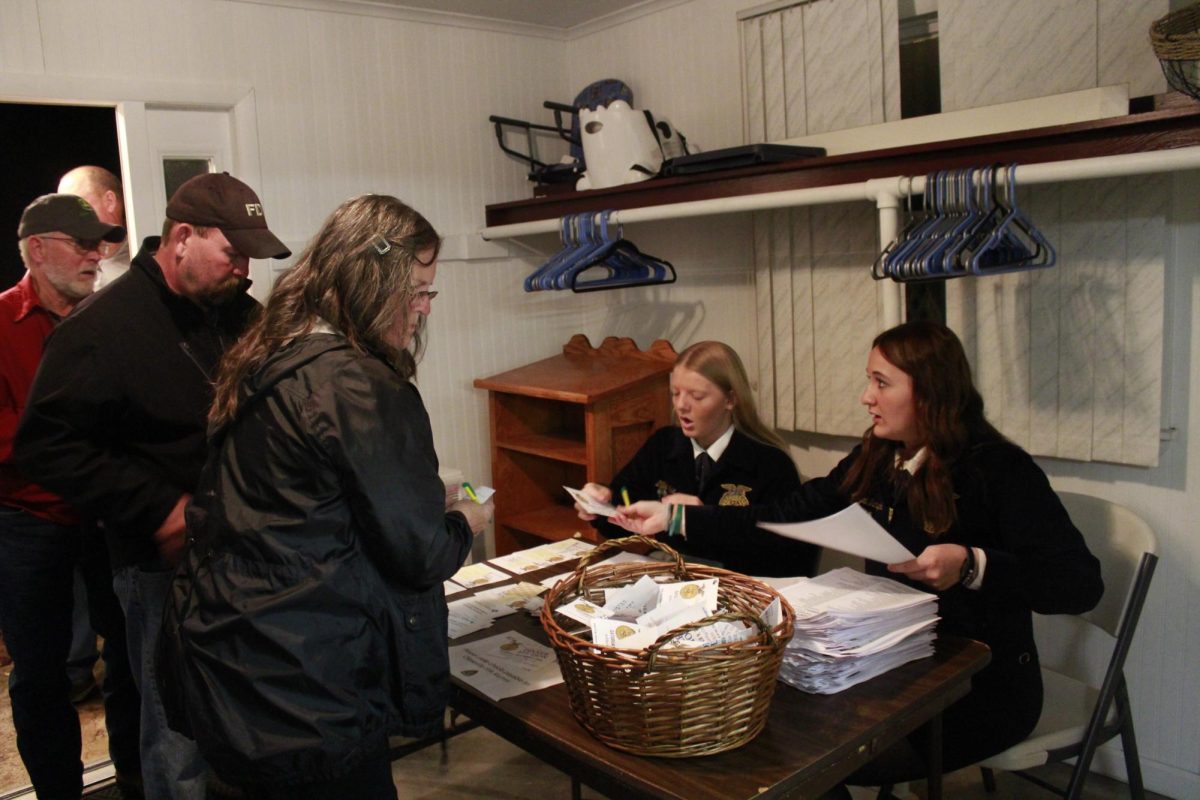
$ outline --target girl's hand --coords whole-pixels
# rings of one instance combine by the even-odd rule
[[[663,503],[681,505],[693,505],[698,506],[703,504],[699,497],[681,493],[673,493],[665,496],[661,499]]]
[[[937,591],[943,591],[959,583],[962,567],[967,558],[966,547],[958,544],[935,544],[925,548],[917,558],[904,562],[888,565],[887,569],[891,572],[905,575],[911,579],[928,585]]]
[[[649,536],[665,530],[667,526],[669,506],[665,503],[653,501],[640,501],[628,506],[619,506],[616,515],[609,520],[632,533]]]
[[[611,503],[612,493],[608,487],[595,483],[589,482],[583,486],[580,491],[584,494],[600,503]],[[591,521],[595,519],[597,515],[587,512],[577,501],[574,506],[580,519],[586,521]]]

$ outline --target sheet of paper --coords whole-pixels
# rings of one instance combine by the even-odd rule
[[[539,595],[546,590],[542,585],[522,581],[515,584],[504,585],[478,592],[474,597],[476,601],[486,603],[495,610],[494,616],[503,616],[521,610],[528,599]]]
[[[499,570],[495,569],[485,562],[481,562],[462,566],[450,579],[455,583],[468,588],[472,588],[511,579],[511,576]]]
[[[495,489],[493,487],[485,486],[474,486],[473,484],[472,488],[475,493],[478,503],[482,504],[487,502],[495,493]]]
[[[449,648],[451,674],[492,699],[498,700],[562,683],[563,679],[553,650],[517,633],[510,632]]]
[[[485,603],[477,602],[472,596],[448,603],[448,635],[451,640],[489,627],[493,624],[495,617],[490,606]]]
[[[518,551],[491,559],[488,563],[518,575],[546,567],[577,559],[594,549],[594,545],[579,539],[566,539]]]
[[[616,514],[616,508],[609,503],[600,503],[589,497],[579,490],[564,485],[563,487],[570,495],[588,513],[610,517]]]
[[[443,581],[443,588],[445,596],[450,596],[465,591],[464,587],[449,580]]]
[[[759,523],[759,527],[789,538],[796,539],[887,564],[892,564],[910,560],[915,557],[882,527],[856,502],[841,511],[822,519],[797,523]]]

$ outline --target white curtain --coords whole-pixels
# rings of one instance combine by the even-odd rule
[[[947,322],[963,338],[991,419],[1007,436],[1036,455],[1156,466],[1161,412],[1164,285],[1169,176],[1150,176],[1022,189],[1023,208],[1059,251],[1058,266],[1039,272],[954,280],[947,283]],[[760,404],[764,417],[782,429],[855,436],[866,426],[857,402],[868,344],[883,325],[869,268],[879,250],[876,211],[866,203],[759,212],[754,217]],[[765,142],[899,119],[897,10],[891,0],[815,0],[741,22],[747,142]],[[1095,71],[1066,88],[1089,88],[1117,77],[1103,53],[1121,51],[1123,32],[1131,28],[1129,12],[1107,0],[1071,0],[1053,13],[1038,2],[1015,0],[1008,18],[1036,28],[1058,50],[1086,47]],[[979,73],[977,48],[955,48],[942,41],[943,93],[984,105],[1009,98],[991,98],[988,86],[960,86]],[[938,25],[958,42],[969,14],[988,14],[993,4],[959,0],[942,3]],[[1041,61],[990,54],[986,60],[1015,73],[1045,68]],[[1071,11],[1101,31],[1079,43]],[[1154,84],[1141,62],[1130,64],[1129,83]],[[991,91],[1037,85],[1036,74],[1010,79]]]

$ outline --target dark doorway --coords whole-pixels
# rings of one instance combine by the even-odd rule
[[[16,245],[16,232],[22,211],[35,197],[56,191],[59,179],[68,169],[87,164],[104,167],[119,176],[121,172],[114,108],[110,107],[86,107],[57,105],[0,103],[0,174],[4,176],[5,188],[0,194],[0,240],[3,244],[5,257],[0,260],[0,291],[9,288],[25,274]]]

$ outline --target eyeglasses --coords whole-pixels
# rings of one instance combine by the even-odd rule
[[[413,298],[413,303],[421,303],[427,300],[431,301],[439,295],[439,290],[420,290],[414,293]]]
[[[38,234],[38,238],[43,239],[50,239],[67,242],[80,254],[85,254],[91,252],[101,252],[101,248],[103,243],[103,239],[82,239],[77,237],[67,236],[54,236]]]

